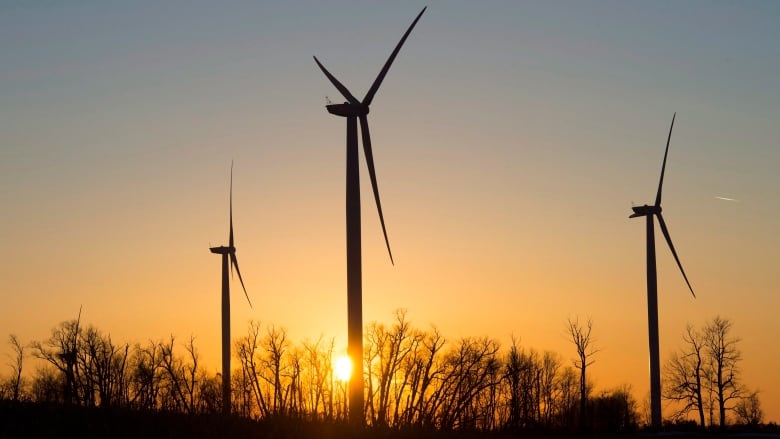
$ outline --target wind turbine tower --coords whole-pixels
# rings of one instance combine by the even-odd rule
[[[629,218],[646,217],[647,286],[648,316],[648,323],[650,362],[651,426],[654,431],[659,431],[662,423],[661,404],[661,389],[658,316],[657,279],[654,228],[654,216],[658,218],[659,225],[674,258],[694,298],[696,296],[684,271],[669,234],[668,229],[662,215],[661,201],[663,180],[673,126],[676,115],[676,112],[673,117],[667,141],[656,199],[654,205],[632,206],[633,213]]]
[[[229,242],[228,246],[211,247],[210,252],[221,255],[222,280],[221,297],[222,331],[222,381],[223,415],[230,415],[231,411],[231,365],[230,310],[230,285],[228,271],[234,267],[238,276],[248,302],[251,309],[252,305],[247,292],[239,269],[234,242],[232,207],[232,175],[233,165],[231,162],[230,187],[230,199],[229,216],[230,220],[229,231]]]
[[[326,105],[328,113],[347,118],[346,149],[346,216],[348,319],[348,354],[353,364],[353,373],[349,385],[349,418],[351,423],[362,425],[365,421],[363,414],[364,397],[363,374],[362,282],[360,196],[357,123],[359,119],[364,151],[375,200],[390,260],[394,264],[387,234],[380,201],[367,118],[369,107],[385,76],[403,44],[426,9],[426,6],[418,15],[404,34],[386,62],[363,100],[359,101],[325,68],[315,56],[314,60],[325,75],[347,101],[343,103]]]

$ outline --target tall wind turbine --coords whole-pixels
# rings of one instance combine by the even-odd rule
[[[394,264],[382,212],[372,152],[367,116],[372,101],[391,65],[411,31],[427,8],[425,6],[404,34],[379,73],[363,100],[359,101],[323,66],[315,56],[314,60],[325,75],[344,97],[348,101],[341,104],[331,104],[326,106],[328,113],[347,118],[346,190],[347,262],[348,316],[348,354],[354,366],[349,386],[349,418],[352,423],[363,424],[363,363],[362,300],[361,244],[360,192],[359,178],[357,122],[359,118],[365,157],[387,249],[392,263]]]
[[[234,268],[238,276],[251,309],[252,305],[242,279],[237,260],[234,242],[232,207],[232,183],[233,165],[231,161],[230,188],[230,212],[229,241],[228,246],[211,247],[210,252],[222,255],[222,295],[221,299],[222,321],[222,381],[223,415],[229,415],[231,411],[231,388],[230,369],[231,352],[230,329],[230,286],[228,272]]]
[[[669,146],[676,112],[673,117],[667,141],[656,199],[654,205],[632,206],[633,214],[628,218],[646,217],[647,249],[647,289],[648,311],[648,323],[650,358],[651,427],[658,432],[661,426],[661,393],[658,322],[657,280],[655,246],[654,225],[653,216],[657,217],[662,232],[674,258],[694,298],[695,294],[685,273],[671,239],[665,222],[662,215],[661,201],[663,181]]]

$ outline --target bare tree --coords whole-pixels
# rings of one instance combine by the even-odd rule
[[[549,428],[553,426],[555,415],[565,409],[565,405],[562,397],[565,394],[561,385],[565,382],[560,378],[561,368],[561,360],[559,355],[550,351],[546,351],[543,356],[540,367],[538,381],[539,390],[540,418],[539,420],[542,426]]]
[[[726,426],[726,411],[731,409],[730,404],[733,400],[738,400],[744,395],[744,387],[739,383],[740,372],[738,364],[741,359],[741,354],[736,345],[741,340],[730,335],[732,324],[730,320],[717,316],[707,324],[704,330],[704,344],[711,360],[712,368],[709,384],[713,390],[718,407],[719,421],[721,427]]]
[[[127,386],[126,365],[129,349],[129,345],[121,346],[115,345],[112,341],[110,335],[101,333],[97,328],[90,326],[80,334],[80,342],[76,355],[80,379],[77,382],[80,388],[79,393],[82,397],[82,403],[89,406],[112,406],[123,405],[127,402],[126,393]]]
[[[287,406],[287,397],[289,388],[284,379],[287,374],[286,353],[290,346],[285,329],[271,326],[268,327],[266,336],[263,340],[262,345],[266,352],[264,363],[267,373],[262,376],[271,386],[272,391],[270,399],[271,407],[274,413],[278,414],[285,413]]]
[[[196,412],[196,408],[194,390],[197,383],[197,357],[193,343],[193,337],[185,347],[194,362],[188,363],[180,357],[175,354],[175,338],[172,334],[167,343],[161,343],[161,363],[165,376],[165,393],[162,406],[163,409],[171,409],[191,414]]]
[[[151,340],[145,345],[135,344],[129,359],[129,380],[128,385],[129,389],[131,406],[147,410],[158,409],[162,392],[165,371],[163,363],[163,348],[161,344]]]
[[[367,420],[374,425],[395,428],[415,427],[455,430],[495,431],[507,428],[569,430],[578,424],[598,429],[621,429],[632,424],[633,404],[628,388],[592,395],[585,369],[593,364],[592,324],[569,320],[568,334],[577,348],[577,359],[566,367],[558,354],[520,347],[515,340],[507,352],[500,349],[499,343],[486,337],[466,337],[449,343],[436,328],[425,332],[412,326],[403,311],[396,311],[391,325],[374,324],[366,333]],[[177,348],[174,338],[132,345],[113,343],[110,336],[92,327],[81,328],[78,319],[55,327],[49,340],[31,344],[34,355],[50,363],[33,377],[27,394],[35,400],[61,403],[69,400],[86,406],[119,406],[186,413],[218,413],[222,403],[220,374],[205,373],[192,337]],[[347,384],[335,379],[333,368],[334,340],[292,344],[284,330],[251,322],[247,334],[234,342],[234,353],[240,361],[232,378],[234,413],[253,418],[287,417],[330,420],[347,419]],[[761,410],[757,403],[748,400],[734,408],[742,420]],[[10,387],[5,386],[3,395],[10,395]]]
[[[302,408],[315,418],[322,414],[324,418],[330,418],[332,414],[332,390],[329,384],[332,374],[331,358],[335,342],[332,338],[326,345],[321,336],[316,342],[303,341],[302,370],[301,392],[306,394]]]
[[[402,416],[405,425],[413,425],[423,427],[430,427],[435,425],[434,407],[436,406],[435,399],[435,381],[443,372],[439,354],[446,343],[446,339],[441,334],[438,329],[434,327],[431,332],[423,333],[420,342],[413,355],[407,358],[402,367],[408,383],[408,392],[406,406]]]
[[[63,322],[57,327],[53,329],[50,338],[44,342],[34,341],[30,345],[33,351],[33,357],[44,360],[52,365],[64,375],[63,386],[63,398],[66,403],[80,403],[80,398],[77,392],[77,381],[80,375],[77,358],[79,335],[81,331],[79,325],[80,321],[80,317],[74,320]]]
[[[531,349],[527,351],[519,346],[517,340],[512,336],[512,343],[504,365],[506,379],[508,383],[509,413],[508,426],[513,429],[532,427],[537,424],[541,415],[540,392],[541,363],[537,352]]]
[[[261,367],[258,360],[261,348],[260,343],[260,323],[255,321],[250,321],[248,328],[247,335],[239,340],[236,345],[236,349],[242,368],[242,376],[246,378],[260,416],[267,416],[269,412],[267,401],[260,381]],[[251,407],[248,412],[251,413]]]
[[[24,353],[25,346],[21,344],[15,334],[11,334],[9,337],[9,343],[11,346],[13,355],[9,364],[12,369],[12,375],[9,382],[10,391],[12,400],[16,402],[21,401],[24,389],[24,378],[22,377],[23,363],[25,354]]]
[[[556,387],[560,390],[560,394],[558,401],[559,406],[556,425],[559,427],[570,429],[576,424],[577,412],[574,408],[578,405],[580,398],[580,379],[576,370],[572,366],[568,366],[561,371],[557,379],[558,383]]]
[[[187,405],[190,409],[190,411],[196,411],[198,400],[199,379],[201,378],[200,370],[198,368],[199,355],[194,344],[195,336],[191,335],[189,340],[185,347],[190,360],[191,361],[183,366],[184,377],[183,381],[187,396],[188,401]]]
[[[479,399],[479,395],[495,384],[493,378],[497,376],[500,365],[496,355],[499,349],[499,344],[495,341],[486,337],[480,338],[463,338],[445,357],[442,372],[438,381],[438,385],[432,396],[435,402],[435,411],[438,418],[438,427],[448,431],[459,428],[468,429],[477,429],[481,427],[476,416],[474,402]]]
[[[747,392],[740,380],[739,362],[743,359],[737,345],[740,340],[731,335],[732,324],[730,320],[716,316],[704,326],[703,330],[699,332],[689,325],[683,337],[685,345],[680,352],[673,354],[666,368],[666,377],[665,398],[681,403],[675,417],[684,418],[691,410],[696,412],[701,426],[705,425],[705,410],[709,409],[709,424],[724,427],[727,422],[727,412],[732,411]]]
[[[394,423],[400,409],[399,405],[402,399],[402,394],[406,387],[407,383],[402,372],[402,367],[407,357],[413,353],[423,336],[417,331],[413,330],[406,318],[406,310],[396,310],[395,315],[396,322],[390,330],[381,324],[374,323],[370,325],[366,337],[365,360],[368,370],[368,395],[366,409],[373,425],[387,426],[390,421]],[[378,383],[374,389],[374,377]],[[394,409],[391,414],[391,401]]]
[[[571,341],[576,347],[578,357],[573,362],[574,366],[580,371],[580,425],[584,428],[586,417],[586,410],[588,395],[588,391],[586,371],[587,367],[593,364],[594,360],[592,358],[599,350],[592,345],[595,341],[592,337],[592,321],[589,317],[584,326],[580,323],[577,317],[573,322],[570,317],[567,321],[567,332]]]
[[[705,355],[704,336],[692,326],[688,325],[683,336],[684,346],[680,352],[673,353],[666,367],[665,376],[664,397],[669,400],[677,402],[681,405],[673,417],[677,419],[685,418],[690,412],[695,411],[698,415],[700,427],[705,427],[705,402],[703,396],[704,387],[707,383],[708,375],[708,369]]]

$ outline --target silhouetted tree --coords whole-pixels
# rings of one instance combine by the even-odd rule
[[[274,415],[319,417],[333,414],[332,370],[330,366],[332,350],[332,345],[326,352],[319,342],[313,345],[304,343],[303,347],[295,346],[288,340],[285,329],[269,326],[264,336],[260,336],[261,328],[259,323],[250,322],[248,334],[236,342],[235,347],[241,370],[235,375],[241,378],[236,383],[239,408],[241,413],[263,417]]]
[[[584,369],[593,363],[592,322],[583,325],[569,319],[569,334],[578,350],[577,369],[564,365],[560,355],[520,346],[514,338],[507,351],[502,351],[498,342],[486,337],[465,337],[449,343],[435,327],[425,331],[415,328],[401,309],[389,325],[374,323],[367,328],[365,342],[366,422],[378,428],[495,431],[504,429],[567,432],[587,420],[594,431],[615,432],[630,430],[636,423],[635,404],[627,387],[592,396]],[[191,414],[220,413],[222,375],[204,371],[193,337],[178,346],[174,338],[131,345],[114,343],[110,335],[92,327],[82,328],[76,320],[58,325],[48,340],[32,344],[33,355],[46,361],[46,366],[37,370],[30,383],[28,395],[35,401],[61,403],[70,401],[86,406],[120,407]],[[309,420],[346,421],[347,385],[333,376],[334,341],[321,339],[293,344],[284,330],[250,321],[246,335],[234,341],[234,355],[238,358],[231,382],[234,414],[273,423],[292,418],[301,423]],[[738,406],[745,418],[756,413],[757,399]]]
[[[189,363],[184,363],[182,369],[184,376],[183,381],[187,399],[187,406],[190,412],[198,412],[198,408],[200,396],[198,392],[201,388],[201,383],[204,377],[199,368],[199,355],[194,343],[195,338],[192,334],[187,344],[185,344],[185,349],[189,358]]]
[[[537,353],[532,350],[526,351],[518,346],[517,340],[513,337],[511,346],[504,365],[506,378],[509,388],[509,412],[508,427],[515,429],[533,427],[539,423],[541,415],[541,365]]]
[[[265,373],[261,373],[262,378],[266,380],[271,387],[270,398],[271,411],[276,414],[285,414],[287,407],[287,402],[290,386],[285,378],[289,376],[289,371],[287,370],[286,353],[290,346],[284,329],[270,326],[267,331],[262,343],[266,353],[263,361]]]
[[[151,340],[145,345],[135,344],[129,359],[128,376],[129,402],[132,407],[148,410],[159,409],[163,390],[165,375],[163,356],[163,345]]]
[[[430,332],[421,333],[420,343],[415,345],[413,354],[409,356],[402,364],[403,375],[408,387],[405,406],[401,416],[402,420],[401,425],[429,428],[436,424],[435,407],[435,380],[443,373],[442,368],[441,352],[447,341],[434,326]]]
[[[53,366],[64,375],[62,397],[66,403],[80,403],[80,398],[77,392],[77,380],[80,375],[77,353],[80,330],[79,325],[80,319],[63,322],[52,330],[51,336],[45,342],[33,341],[31,345],[34,357],[44,360]]]
[[[593,364],[592,356],[599,351],[593,345],[594,341],[591,334],[593,325],[592,321],[589,317],[584,326],[580,324],[578,318],[573,321],[569,318],[567,322],[567,332],[571,341],[576,347],[578,357],[573,362],[574,366],[580,371],[580,427],[584,428],[586,420],[586,410],[588,395],[588,391],[586,371],[587,367]]]
[[[697,412],[700,427],[705,425],[705,409],[709,409],[709,424],[725,427],[727,420],[727,412],[735,409],[735,403],[739,402],[747,391],[740,381],[739,363],[741,359],[741,354],[737,346],[739,339],[731,336],[732,322],[717,315],[699,332],[689,325],[683,337],[685,345],[681,351],[673,355],[666,368],[666,377],[665,398],[682,404],[675,415],[679,420],[692,411]]]
[[[315,419],[321,414],[324,419],[332,419],[333,411],[333,399],[331,383],[333,378],[332,358],[335,340],[331,339],[327,344],[321,337],[313,343],[307,341],[303,342],[303,366],[301,392],[306,394],[302,409],[307,412]]]
[[[197,400],[196,410],[198,413],[211,414],[221,413],[222,407],[222,381],[220,375],[208,375],[202,371],[201,377],[198,383]]]
[[[104,407],[115,406],[125,406],[128,399],[127,390],[126,363],[130,345],[118,346],[112,342],[110,335],[101,333],[98,329],[90,326],[80,334],[80,342],[76,354],[79,373],[79,379],[77,383],[80,388],[79,392],[83,405]]]
[[[577,407],[580,400],[580,378],[576,370],[573,367],[569,366],[562,370],[559,379],[559,386],[561,393],[559,400],[560,408],[556,425],[561,428],[571,430],[575,427],[578,416],[575,407]]]
[[[616,433],[623,433],[635,431],[637,429],[639,416],[637,410],[637,405],[635,400],[631,395],[630,386],[624,386],[613,390],[603,392],[592,400],[590,405],[592,410],[591,417],[593,424],[593,430],[597,432]]]
[[[21,344],[15,334],[11,334],[9,337],[9,343],[11,346],[12,351],[11,360],[8,365],[12,368],[12,373],[7,385],[9,395],[11,400],[17,402],[24,399],[25,389],[25,378],[22,376],[25,353],[24,354],[25,346]]]
[[[160,344],[161,364],[164,375],[161,403],[161,408],[193,414],[198,412],[199,396],[197,392],[199,388],[199,381],[203,378],[203,374],[198,365],[199,356],[194,344],[194,336],[191,336],[185,347],[189,361],[175,354],[175,338],[173,334],[168,341]]]
[[[501,367],[496,355],[499,349],[499,344],[495,341],[485,337],[481,338],[467,338],[460,339],[458,344],[445,356],[442,373],[438,377],[438,385],[433,394],[438,421],[438,427],[445,430],[462,429],[478,429],[483,427],[476,416],[474,402],[479,394],[495,384],[493,379]]]
[[[744,387],[739,383],[740,373],[738,364],[741,359],[741,354],[736,345],[740,340],[730,335],[732,324],[730,320],[717,316],[707,324],[704,330],[704,344],[711,361],[710,385],[714,392],[718,408],[719,424],[723,428],[726,424],[726,412],[730,409],[729,405],[731,401],[740,399],[744,393]]]
[[[761,424],[763,421],[763,411],[761,408],[760,401],[758,397],[758,392],[753,392],[748,396],[740,399],[736,404],[734,408],[734,411],[736,415],[738,424],[755,426]]]
[[[561,361],[559,356],[553,352],[545,351],[542,358],[538,375],[538,392],[539,397],[538,401],[539,407],[539,425],[548,428],[552,427],[554,416],[558,409],[558,397],[561,393],[557,387],[559,383],[558,376],[561,366]]]
[[[694,411],[698,414],[699,424],[703,429],[705,425],[705,404],[703,393],[709,375],[707,367],[704,336],[689,324],[683,337],[684,346],[680,352],[673,353],[666,367],[664,385],[664,398],[680,403],[679,407],[673,416],[675,420],[685,418],[690,412]]]
[[[370,324],[366,334],[366,343],[364,349],[368,396],[366,402],[367,415],[372,425],[386,426],[390,423],[395,424],[399,414],[404,392],[409,384],[406,379],[408,375],[401,369],[408,357],[414,353],[422,339],[422,334],[414,330],[406,319],[406,310],[396,310],[395,315],[395,323],[392,328],[387,328],[382,324],[374,323]]]
[[[32,401],[43,403],[64,403],[65,375],[55,368],[47,365],[36,370],[35,375],[32,380],[30,392]]]
[[[242,369],[242,377],[246,380],[246,384],[242,388],[244,389],[249,388],[260,416],[264,417],[269,414],[269,409],[260,380],[261,365],[257,362],[261,351],[260,342],[260,322],[250,321],[248,328],[247,335],[237,342],[236,348]],[[250,403],[247,414],[251,414],[252,412]]]

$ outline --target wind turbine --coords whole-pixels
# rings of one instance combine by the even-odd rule
[[[661,426],[661,393],[658,322],[657,280],[655,246],[654,225],[653,216],[657,217],[662,232],[674,258],[694,298],[695,294],[685,273],[671,239],[665,222],[662,215],[661,201],[663,181],[670,140],[674,123],[676,112],[673,117],[667,141],[656,199],[654,205],[632,206],[633,214],[628,218],[646,217],[647,249],[647,288],[648,310],[648,323],[650,358],[651,427],[658,432]]]
[[[325,68],[315,56],[314,60],[325,75],[344,97],[348,101],[341,104],[326,104],[327,111],[332,114],[347,118],[346,197],[348,312],[348,355],[353,363],[353,374],[349,386],[349,416],[352,423],[363,423],[363,373],[362,296],[360,196],[357,124],[359,118],[364,151],[375,200],[390,260],[394,264],[384,221],[377,184],[367,117],[371,103],[391,65],[411,31],[427,8],[425,6],[404,34],[379,73],[363,100],[359,101]]]
[[[228,246],[211,247],[210,252],[222,255],[222,295],[221,299],[222,313],[222,381],[223,415],[229,415],[231,411],[231,395],[230,362],[231,358],[230,325],[230,286],[228,272],[230,267],[231,274],[234,267],[251,309],[252,306],[251,301],[245,288],[236,257],[236,249],[234,245],[234,241],[232,207],[232,186],[233,164],[231,161],[230,188],[230,216],[229,239]]]

